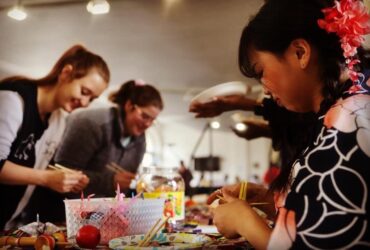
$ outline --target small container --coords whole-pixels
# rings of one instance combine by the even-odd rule
[[[110,240],[119,236],[143,234],[147,233],[157,220],[162,217],[164,206],[164,199],[136,199],[133,201],[129,198],[124,199],[124,203],[128,205],[127,209],[122,214],[116,212],[117,204],[116,198],[95,198],[88,200],[74,199],[68,200],[64,200],[65,206],[66,218],[67,236],[69,241],[74,242],[78,231],[83,225],[90,224],[99,228],[101,235],[100,244],[107,244]],[[121,218],[127,219],[128,227],[123,231]]]
[[[142,172],[137,183],[136,189],[138,193],[142,191],[144,198],[165,198],[164,212],[164,216],[170,217],[173,223],[177,221],[183,220],[185,216],[185,204],[184,200],[185,188],[184,180],[178,172],[178,168],[154,167],[144,167]]]

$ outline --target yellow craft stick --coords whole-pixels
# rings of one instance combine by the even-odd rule
[[[164,221],[153,231],[147,239],[141,246],[145,246],[143,247],[147,246],[147,245],[157,233],[165,224],[168,220],[171,217],[166,217]]]
[[[149,230],[144,236],[143,240],[137,245],[139,246],[143,246],[143,245],[146,241],[148,237],[149,237],[152,232],[160,222],[163,219],[161,218],[156,221],[156,222]]]
[[[243,200],[245,189],[245,182],[241,182],[243,183],[241,193],[241,197],[239,198]]]
[[[239,191],[239,195],[238,197],[240,200],[242,195],[244,183],[242,181],[241,184]]]
[[[241,184],[239,192],[239,199],[244,200],[246,200],[247,196],[247,182],[243,182],[245,181],[241,182]]]
[[[248,183],[246,182],[244,182],[244,189],[243,196],[243,200],[247,200],[247,187]]]
[[[245,182],[241,182],[241,186],[239,192],[239,199],[244,200],[246,199],[244,199],[245,187],[246,183]]]

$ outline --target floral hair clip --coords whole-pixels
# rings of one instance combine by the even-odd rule
[[[141,79],[137,79],[135,80],[134,81],[136,86],[142,86],[146,85],[145,81]]]
[[[357,49],[364,41],[364,35],[369,34],[370,32],[370,16],[366,7],[362,1],[358,0],[339,0],[341,2],[335,1],[335,6],[323,9],[322,11],[325,15],[324,19],[319,19],[318,22],[319,27],[329,32],[334,32],[339,36],[342,48],[344,52],[343,54],[346,60],[349,76],[353,83],[357,83],[359,80],[359,73],[355,71],[354,66],[360,62],[355,56],[357,53]]]

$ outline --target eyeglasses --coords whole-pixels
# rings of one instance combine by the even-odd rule
[[[149,114],[144,111],[142,111],[144,110],[137,105],[134,105],[134,106],[138,111],[142,120],[146,122],[151,122],[155,121],[156,117]]]

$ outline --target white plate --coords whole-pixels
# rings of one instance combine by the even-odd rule
[[[241,81],[234,81],[232,82],[222,83],[207,89],[203,91],[196,96],[191,100],[191,103],[196,102],[204,103],[210,101],[213,97],[222,96],[233,95],[237,94],[242,95],[246,95],[252,87]]]

